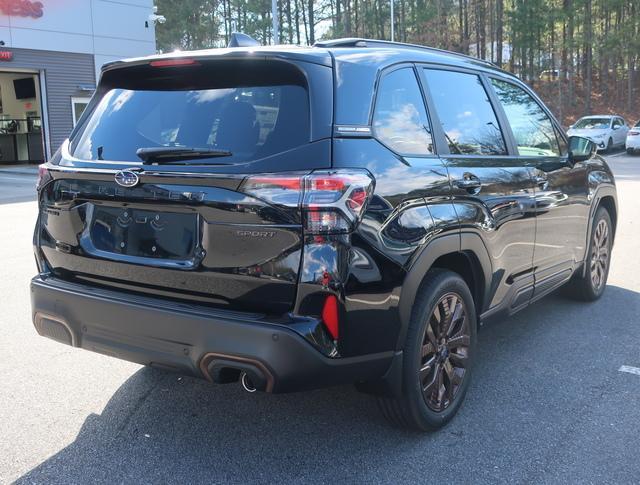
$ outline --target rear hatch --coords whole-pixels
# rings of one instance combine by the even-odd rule
[[[192,300],[213,305],[260,312],[286,312],[293,306],[302,251],[303,234],[299,209],[290,203],[280,203],[288,192],[261,182],[257,174],[298,171],[300,175],[331,166],[332,72],[327,60],[282,59],[283,55],[223,52],[227,55],[134,62],[106,69],[94,98],[71,137],[51,163],[52,181],[42,190],[38,245],[50,271],[60,278],[180,300]]]

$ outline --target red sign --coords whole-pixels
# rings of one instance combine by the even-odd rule
[[[39,18],[43,16],[43,3],[39,1],[25,0],[0,0],[0,11],[7,15],[26,17]]]
[[[0,51],[0,61],[8,61],[12,60],[13,56],[13,52],[9,51]]]

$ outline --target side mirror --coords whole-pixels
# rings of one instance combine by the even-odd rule
[[[569,139],[569,150],[568,159],[571,164],[591,159],[597,153],[597,145],[592,141],[586,138],[578,136],[571,136]]]
[[[614,125],[613,128],[613,130],[617,130],[621,127],[618,125]]]

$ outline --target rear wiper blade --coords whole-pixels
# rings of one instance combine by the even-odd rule
[[[137,149],[136,154],[145,164],[156,163],[160,164],[188,160],[196,160],[201,159],[232,156],[231,151],[191,147],[149,147],[147,148],[141,148]]]

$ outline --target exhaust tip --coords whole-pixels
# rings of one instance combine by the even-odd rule
[[[213,382],[222,384],[240,381],[242,388],[248,392],[252,393],[258,391],[273,392],[274,380],[273,375],[264,364],[256,360],[230,355],[215,353],[207,353],[201,358],[199,366],[204,377]]]
[[[253,393],[257,391],[257,389],[253,383],[253,382],[246,372],[242,372],[240,379],[241,384],[244,390],[250,393]]]
[[[36,313],[34,319],[34,325],[38,334],[64,344],[75,346],[75,337],[68,323],[61,318],[43,314],[41,313]]]

